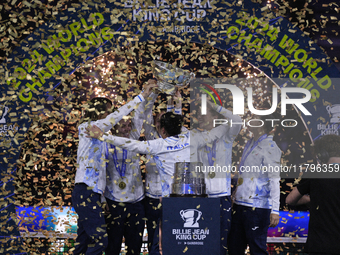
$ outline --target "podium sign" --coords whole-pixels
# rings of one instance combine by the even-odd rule
[[[219,254],[220,250],[220,200],[217,198],[201,198],[179,197],[172,197],[168,198],[163,198],[162,205],[163,210],[162,231],[162,247],[163,255],[184,254],[188,255],[207,254]]]

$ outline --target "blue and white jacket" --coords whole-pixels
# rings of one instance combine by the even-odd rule
[[[207,193],[209,197],[214,197],[231,196],[231,178],[232,156],[232,151],[233,143],[236,137],[241,130],[241,126],[242,119],[237,115],[233,115],[232,112],[226,109],[221,106],[216,106],[211,104],[214,110],[218,112],[224,116],[228,120],[229,124],[231,119],[233,123],[240,123],[238,124],[234,124],[231,126],[227,125],[228,127],[225,131],[224,129],[219,139],[216,140],[199,149],[198,156],[199,157],[198,161],[203,163],[203,171],[205,174],[205,181],[206,185]],[[209,174],[211,170],[215,171],[214,174],[215,175],[212,179]]]
[[[208,143],[217,139],[228,129],[228,125],[221,125],[221,126],[214,128],[210,131],[205,132],[191,131],[175,136],[168,137],[165,139],[161,138],[143,142],[115,136],[104,134],[103,139],[105,142],[110,143],[125,149],[140,153],[153,155],[157,167],[160,175],[162,188],[162,196],[168,196],[171,192],[171,186],[175,168],[175,162],[197,162],[198,158],[197,153],[198,148],[204,146]]]
[[[158,198],[162,197],[162,185],[160,174],[153,156],[147,153],[146,157],[147,161],[146,162],[145,188],[146,196],[153,198]],[[146,140],[153,140],[161,138],[156,129],[154,125],[154,120],[152,110],[154,103],[157,98],[158,94],[151,94],[151,101],[145,101],[141,104],[146,104],[144,115],[145,122],[144,123],[144,133]],[[169,105],[168,103],[167,107],[167,111],[170,112],[174,110],[174,113],[180,115],[183,113],[181,107],[174,107],[174,105]]]
[[[262,140],[261,140],[253,150],[251,148],[255,141],[250,140],[248,148],[242,155],[250,154],[245,159],[243,158],[244,163],[240,165],[239,172],[239,185],[237,188],[235,196],[235,203],[241,205],[251,207],[269,209],[275,214],[279,214],[280,198],[280,167],[281,151],[273,140],[273,136],[268,136]]]
[[[89,123],[86,122],[79,125],[78,129],[79,135],[79,143],[77,153],[77,169],[75,179],[75,183],[84,183],[93,189],[94,192],[101,194],[105,191],[107,175],[106,170],[106,164],[108,161],[106,158],[106,153],[107,149],[106,144],[96,139],[87,138],[85,132]],[[110,114],[106,118],[96,121],[92,121],[90,125],[95,125],[102,129],[105,132],[107,132],[126,115],[136,107],[136,105],[144,100],[143,96],[140,94],[118,110]]]
[[[138,153],[131,151],[126,151],[125,168],[124,178],[122,178],[115,165],[114,159],[115,157],[120,168],[122,171],[124,155],[123,149],[117,146],[117,147],[112,144],[107,143],[108,153],[107,178],[107,183],[104,196],[109,199],[117,202],[132,203],[136,203],[144,198],[144,188],[140,166],[140,156]],[[146,103],[150,97],[146,100],[142,101],[135,110],[131,113],[132,117],[132,128],[130,132],[129,138],[135,140],[139,139],[146,111]],[[125,188],[121,189],[118,184],[122,181],[126,184]]]

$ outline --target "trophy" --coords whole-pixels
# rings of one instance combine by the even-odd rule
[[[174,67],[170,64],[162,61],[154,60],[152,64],[152,67],[153,73],[157,80],[157,85],[161,92],[171,95],[174,95],[176,91],[175,86],[179,87],[183,87],[187,85],[195,76],[195,74],[186,70],[184,70],[180,68]]]
[[[200,162],[175,162],[175,167],[174,180],[172,186],[172,192],[171,197],[182,196],[186,196],[190,197],[195,196],[204,197],[206,196],[206,192],[205,177],[204,173],[200,171],[196,171],[197,168],[202,169],[203,164]]]

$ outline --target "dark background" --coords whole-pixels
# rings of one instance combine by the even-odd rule
[[[70,205],[70,197],[74,179],[75,167],[75,159],[77,144],[77,120],[72,121],[59,114],[66,104],[74,104],[73,109],[80,114],[81,109],[77,107],[89,98],[80,96],[86,93],[86,87],[90,86],[91,77],[84,77],[83,70],[79,70],[72,76],[70,80],[56,89],[56,93],[50,99],[53,103],[45,106],[53,113],[51,117],[41,116],[34,123],[37,125],[26,133],[26,141],[22,146],[21,164],[18,164],[17,187],[19,204],[30,205]],[[335,1],[324,0],[300,1],[271,1],[262,1],[263,5],[268,4],[272,10],[285,17],[306,33],[325,51],[340,71],[339,59],[340,55],[339,20],[340,16],[338,7]],[[8,1],[0,4],[0,63],[6,59],[17,45],[28,35],[47,20],[53,19],[56,12],[60,12],[78,2],[77,0],[50,1],[44,0],[39,2],[31,0],[25,1]],[[140,88],[143,82],[152,76],[152,74],[146,74],[139,76],[131,63],[131,72],[135,72],[139,78],[134,80]],[[68,102],[63,93],[77,95],[81,97],[72,96]],[[74,84],[79,80],[83,80],[83,89]],[[163,59],[176,59],[176,55],[165,55]],[[128,55],[126,55],[115,61],[124,61],[128,59]],[[128,95],[122,89],[119,93],[123,98]],[[31,161],[38,163],[36,168],[27,163]],[[194,68],[199,68],[200,63],[193,63]],[[291,147],[296,146],[298,151],[298,144],[291,143]],[[235,69],[229,75],[239,71]],[[299,155],[298,153],[289,156],[293,157]],[[245,62],[240,65],[248,66]],[[140,62],[147,61],[147,57]],[[281,202],[285,201],[282,196]]]

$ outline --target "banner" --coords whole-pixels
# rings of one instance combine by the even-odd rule
[[[172,198],[164,198],[162,202],[162,250],[165,255],[172,254],[179,254],[183,253],[190,254],[220,254],[220,209],[220,202],[219,198],[200,198],[178,197],[174,197]]]

